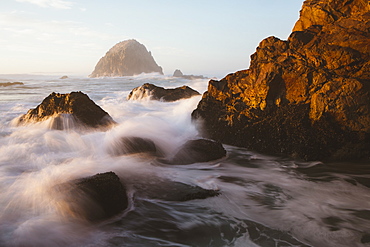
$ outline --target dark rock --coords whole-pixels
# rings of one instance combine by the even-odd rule
[[[108,113],[103,110],[97,105],[85,94],[81,92],[73,92],[66,94],[53,93],[52,93],[47,97],[34,109],[30,109],[26,114],[21,116],[18,120],[18,124],[22,124],[32,122],[38,122],[43,121],[54,116],[54,120],[51,127],[57,129],[64,129],[68,127],[68,123],[75,122],[78,124],[94,128],[102,128],[109,127],[115,123]]]
[[[136,191],[135,194],[138,197],[154,199],[169,201],[186,201],[200,199],[205,199],[211,197],[217,196],[221,193],[216,190],[210,190],[201,188],[201,187],[167,180],[165,181],[156,181],[149,183],[135,183],[134,187]]]
[[[227,154],[221,143],[210,140],[202,139],[198,139],[196,140],[190,140],[186,142],[174,156],[173,158],[168,161],[165,161],[165,163],[183,165],[201,162],[205,162],[212,161],[223,158]]]
[[[370,7],[366,0],[331,0],[327,1],[315,0],[305,0],[300,18],[288,40],[284,41],[274,37],[267,38],[260,43],[256,51],[251,57],[250,68],[229,75],[219,81],[210,80],[208,88],[197,108],[192,114],[193,119],[202,119],[204,136],[232,145],[241,146],[257,151],[274,154],[283,154],[308,160],[325,160],[370,159],[370,34]]]
[[[4,87],[16,85],[24,85],[24,83],[22,82],[6,82],[4,83],[0,83],[0,86]]]
[[[162,87],[159,87],[149,83],[147,83],[139,87],[133,89],[130,93],[127,98],[129,100],[136,100],[145,98],[149,98],[152,100],[158,100],[170,102],[188,98],[199,95],[201,94],[187,86],[184,86],[172,89],[166,89]]]
[[[65,75],[65,76],[60,77],[60,79],[68,79],[69,77]]]
[[[137,75],[143,73],[151,73],[155,72],[163,74],[162,68],[158,66],[151,54],[152,53],[147,51],[146,47],[135,40],[132,39],[121,42],[117,44],[108,51],[104,57],[100,59],[95,68],[95,69],[89,77],[109,77],[130,76]]]
[[[59,192],[63,195],[60,199],[60,203],[68,208],[69,212],[75,216],[92,222],[107,219],[120,213],[128,207],[128,199],[126,191],[119,178],[115,173],[111,172],[102,173],[89,177],[80,179],[73,181],[66,185],[59,186],[58,188]]]
[[[201,75],[184,75],[181,71],[181,70],[176,69],[173,74],[173,77],[179,77],[191,80],[198,79],[207,79],[207,78]]]
[[[121,137],[111,148],[110,146],[109,152],[113,155],[117,156],[131,154],[141,153],[145,153],[150,154],[156,156],[160,156],[161,154],[160,150],[158,150],[155,144],[152,140],[146,138],[134,137]]]

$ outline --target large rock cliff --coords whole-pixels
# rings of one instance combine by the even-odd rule
[[[155,72],[163,74],[162,68],[158,66],[150,52],[147,51],[146,47],[135,40],[132,39],[121,42],[117,44],[108,51],[105,56],[100,59],[95,68],[95,69],[89,77],[112,77],[127,76],[131,76],[143,73],[150,73]]]
[[[229,75],[219,81],[211,80],[207,90],[193,115],[193,119],[203,119],[203,135],[229,144],[246,147],[257,151],[275,154],[283,154],[308,160],[318,159],[323,160],[366,159],[370,157],[370,17],[368,0],[305,0],[300,16],[287,42],[274,37],[269,37],[262,41],[251,58],[250,68]]]

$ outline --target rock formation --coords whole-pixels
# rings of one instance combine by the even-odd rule
[[[188,98],[199,95],[201,94],[187,86],[184,86],[172,89],[166,89],[162,87],[159,87],[149,83],[145,83],[145,84],[139,87],[133,89],[130,93],[127,98],[129,100],[138,100],[146,98],[150,98],[152,100],[160,100],[170,102]]]
[[[4,87],[16,85],[24,85],[24,83],[22,82],[6,82],[4,83],[0,83],[0,86]]]
[[[221,143],[210,140],[204,139],[198,139],[194,140],[190,140],[185,143],[173,157],[169,160],[161,160],[165,163],[180,165],[183,165],[195,163],[212,161],[220,159],[226,156],[226,151],[223,147]]]
[[[185,75],[180,71],[182,70],[176,69],[173,74],[173,77],[179,77],[191,80],[196,79],[207,79],[207,78],[201,75]]]
[[[142,153],[146,153],[150,155],[157,156],[161,156],[161,151],[157,148],[155,144],[152,140],[145,138],[131,136],[129,137],[122,137],[117,140],[116,141],[108,150],[109,153],[115,156],[134,154]]]
[[[219,81],[210,80],[208,88],[197,108],[192,114],[193,119],[202,119],[204,130],[203,135],[229,144],[246,147],[253,150],[275,154],[283,154],[308,160],[321,160],[368,159],[370,155],[370,21],[370,6],[367,0],[305,0],[300,16],[287,42],[274,37],[269,37],[262,41],[251,58],[250,68],[229,75]]]
[[[137,75],[143,73],[150,73],[155,72],[163,74],[162,68],[158,66],[150,52],[147,51],[146,47],[135,40],[132,39],[121,42],[117,44],[108,51],[105,56],[100,59],[95,68],[95,69],[89,77],[111,77],[130,76]]]
[[[118,214],[128,207],[128,199],[125,188],[120,181],[119,177],[113,172],[108,172],[104,173],[100,173],[93,176],[80,179],[56,187],[57,192],[61,194],[59,204],[63,205],[63,210],[73,214],[76,217],[84,219],[92,222],[106,219]]]
[[[74,123],[93,128],[108,127],[115,123],[108,113],[106,112],[97,105],[85,94],[81,92],[73,92],[66,94],[61,94],[53,92],[47,97],[34,109],[30,109],[26,114],[21,116],[18,120],[18,125],[33,122],[38,122],[46,120],[50,118],[54,118],[52,126],[53,129],[65,129],[68,122],[64,120],[69,120]]]

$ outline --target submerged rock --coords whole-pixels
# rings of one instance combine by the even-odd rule
[[[200,93],[187,86],[184,86],[172,89],[166,89],[162,87],[159,87],[149,83],[146,83],[143,85],[133,89],[130,93],[127,98],[129,100],[137,100],[146,98],[150,98],[152,100],[158,100],[170,102],[188,98],[195,96],[200,95]]]
[[[22,82],[6,82],[4,83],[0,83],[0,86],[4,87],[16,85],[24,85],[24,83]]]
[[[118,140],[110,147],[109,148],[109,153],[116,156],[131,154],[144,153],[150,154],[155,156],[159,156],[162,154],[161,153],[157,148],[155,144],[152,140],[145,138],[135,137],[131,136],[133,137],[123,137]]]
[[[26,114],[21,116],[18,120],[18,124],[23,124],[31,122],[38,122],[46,120],[53,117],[54,118],[52,122],[51,127],[55,129],[64,129],[71,125],[78,124],[93,128],[108,127],[115,123],[108,113],[103,110],[97,105],[85,94],[81,92],[73,92],[66,94],[53,93],[52,93],[47,97],[34,109],[30,109]]]
[[[183,165],[201,162],[207,162],[217,160],[222,158],[226,156],[227,152],[223,147],[221,143],[210,140],[202,139],[195,140],[190,140],[185,143],[174,156],[174,157],[169,160],[162,160],[162,162],[172,164]]]
[[[69,77],[65,75],[61,77],[59,78],[61,79],[68,79]]]
[[[158,66],[153,57],[151,53],[147,51],[146,47],[135,40],[133,39],[121,42],[117,44],[108,51],[104,57],[100,59],[95,68],[95,69],[89,77],[109,77],[130,76],[137,75],[143,73],[151,73],[155,72],[163,74],[162,68]]]
[[[343,0],[305,0],[300,17],[287,41],[272,37],[267,38],[260,43],[256,51],[251,57],[250,68],[229,75],[219,81],[210,80],[208,88],[197,108],[192,114],[193,119],[202,119],[204,136],[232,145],[241,146],[257,151],[274,154],[284,154],[308,160],[320,160],[369,159],[370,155],[370,30],[370,17],[368,1],[362,0],[349,1]]]
[[[114,172],[108,172],[104,173],[100,173],[93,176],[76,180],[71,182],[67,185],[63,185],[58,188],[63,195],[61,202],[63,206],[68,208],[69,213],[71,213],[75,216],[92,222],[106,219],[111,217],[120,213],[128,207],[128,199],[126,191],[119,178]]]

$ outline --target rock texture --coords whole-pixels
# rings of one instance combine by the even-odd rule
[[[221,143],[210,140],[204,139],[198,139],[196,140],[191,140],[187,141],[173,157],[169,160],[163,163],[167,163],[179,165],[183,165],[201,162],[205,162],[217,160],[222,158],[226,156],[227,152],[223,147]]]
[[[168,102],[177,101],[177,100],[189,98],[195,96],[200,95],[200,93],[187,86],[184,86],[172,89],[166,89],[162,87],[159,87],[149,83],[145,83],[145,84],[139,87],[133,89],[130,93],[127,98],[129,100],[138,100],[146,98],[150,98],[152,100],[159,100]]]
[[[269,37],[262,41],[251,58],[250,68],[229,75],[219,81],[210,80],[208,88],[197,108],[192,115],[194,119],[203,119],[204,135],[229,144],[246,147],[257,151],[275,154],[284,154],[308,160],[324,160],[369,159],[370,155],[370,17],[368,0],[306,0],[303,5],[300,16],[288,40],[284,41],[274,37]]]
[[[18,120],[18,125],[33,122],[38,122],[46,120],[50,118],[54,118],[51,128],[56,129],[64,129],[70,125],[78,124],[81,125],[94,128],[103,128],[108,127],[115,123],[108,113],[106,112],[97,105],[85,94],[81,92],[73,92],[66,94],[61,94],[53,92],[47,97],[34,109],[30,109],[26,114],[21,116]],[[67,123],[69,122],[73,122],[73,124]]]
[[[143,73],[151,73],[155,72],[163,74],[162,68],[158,66],[150,52],[147,51],[146,47],[135,40],[132,39],[121,42],[117,44],[108,51],[105,56],[100,59],[90,77],[109,77],[130,76],[137,75]]]
[[[128,198],[126,192],[126,190],[120,181],[119,177],[113,172],[108,172],[104,173],[100,173],[93,176],[80,179],[73,181],[68,184],[62,185],[56,188],[62,195],[59,202],[63,205],[64,209],[67,208],[69,212],[79,218],[85,219],[89,221],[98,221],[106,219],[118,214],[128,207]]]

